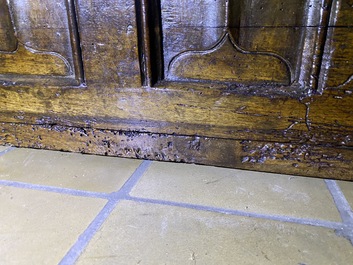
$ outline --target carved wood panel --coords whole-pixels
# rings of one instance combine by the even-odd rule
[[[318,90],[318,83],[332,0],[224,0],[220,1],[204,0],[193,2],[185,0],[176,1],[158,0],[141,0],[138,6],[140,35],[141,65],[145,85],[158,86],[159,82],[224,83],[229,88],[241,89],[245,87],[260,88],[268,87],[271,91],[279,87],[284,91],[302,95],[309,95]]]
[[[0,0],[0,81],[5,84],[38,83],[43,83],[47,85],[79,85],[83,80],[83,76],[82,63],[79,46],[79,42],[73,1],[69,0]]]
[[[94,0],[0,0],[0,144],[130,157],[197,163],[283,173],[337,178],[353,180],[352,162],[353,158],[353,45],[353,0]],[[76,89],[83,79],[84,66],[84,89]]]

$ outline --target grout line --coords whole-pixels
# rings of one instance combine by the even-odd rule
[[[42,191],[64,194],[76,196],[87,197],[96,198],[107,199],[109,198],[109,194],[97,192],[79,190],[66,188],[62,188],[58,187],[41,185],[35,184],[25,183],[21,182],[4,180],[0,180],[0,185],[19,188],[26,189]]]
[[[256,218],[269,220],[276,221],[280,221],[290,223],[294,223],[304,225],[308,225],[327,228],[332,229],[341,229],[344,227],[344,223],[336,222],[304,218],[299,218],[287,216],[272,215],[249,212],[244,211],[221,208],[216,207],[199,205],[195,204],[183,203],[170,201],[142,198],[130,196],[126,199],[131,201],[162,205],[178,207],[204,211],[214,212],[223,214],[239,216]]]
[[[135,186],[142,176],[145,173],[152,163],[152,161],[144,160],[139,166],[131,176],[118,191],[112,193],[112,196],[116,196],[119,198],[124,198],[129,196],[129,194],[134,186]]]
[[[0,152],[0,156],[2,156],[9,152],[10,152],[16,149],[15,147],[8,147],[8,148]]]
[[[143,161],[138,167],[135,171],[125,183],[119,191],[110,194],[101,192],[96,192],[80,190],[67,188],[63,188],[38,184],[36,184],[21,182],[5,180],[0,180],[0,185],[13,187],[25,189],[36,190],[50,192],[64,194],[76,196],[98,198],[109,199],[113,196],[123,197],[127,196],[131,190],[136,184],[142,175],[147,169],[152,162],[150,161]]]
[[[325,180],[326,185],[332,196],[338,210],[344,223],[348,223],[353,225],[353,212],[349,204],[339,186],[336,181],[332,180]]]
[[[150,161],[143,161],[134,172],[119,191],[111,193],[108,197],[108,202],[82,234],[80,235],[78,239],[59,263],[61,265],[70,265],[74,264],[84,251],[94,236],[99,230],[119,202],[124,199],[142,176],[143,174],[148,168],[152,162]]]
[[[340,236],[344,237],[350,241],[353,246],[353,212],[351,207],[343,193],[341,189],[335,180],[325,180],[326,185],[331,194],[332,197],[341,216],[342,221],[345,226],[343,229],[336,231],[336,234]]]
[[[76,196],[96,198],[111,200],[119,200],[123,199],[141,202],[164,205],[173,206],[198,210],[214,212],[239,216],[250,217],[280,221],[309,225],[318,226],[335,229],[339,229],[342,228],[343,223],[334,222],[311,219],[299,218],[284,216],[269,215],[222,208],[192,204],[160,200],[129,196],[128,194],[137,182],[139,179],[138,175],[144,172],[137,172],[138,170],[142,171],[147,170],[148,164],[143,165],[134,171],[139,174],[132,175],[123,187],[118,192],[114,192],[110,194],[86,191],[48,186],[11,181],[4,180],[0,180],[0,185],[26,189],[36,190]]]
[[[86,229],[78,238],[78,239],[63,258],[58,265],[70,265],[74,264],[83,252],[89,243],[116,206],[119,201],[111,200],[107,202],[107,203],[90,224]]]

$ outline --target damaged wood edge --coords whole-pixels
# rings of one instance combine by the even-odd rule
[[[183,123],[182,126],[176,123],[141,120],[137,121],[116,118],[112,119],[105,118],[104,121],[96,117],[93,119],[86,116],[72,117],[46,116],[39,118],[40,114],[26,113],[20,111],[18,112],[8,112],[3,115],[8,117],[0,122],[22,124],[28,123],[29,124],[43,126],[51,126],[60,125],[68,127],[89,128],[93,128],[97,130],[109,128],[111,130],[134,131],[138,131],[142,133],[155,133],[175,135],[190,136],[199,135],[204,137],[240,140],[252,139],[253,140],[302,143],[309,142],[319,145],[324,143],[331,146],[349,146],[353,147],[353,140],[352,128],[346,127],[339,127],[335,128],[330,124],[313,124],[309,121],[311,130],[308,129],[306,121],[308,120],[293,118],[288,118],[288,125],[282,129],[274,129],[270,130],[262,129],[238,128],[229,126],[215,127],[208,125]],[[240,108],[239,114],[243,110]],[[198,134],[202,131],[202,135]]]
[[[84,128],[59,126],[55,125],[51,126],[18,124],[14,123],[0,123],[0,144],[10,145],[18,147],[24,147],[56,150],[130,158],[164,161],[192,163],[259,171],[270,172],[294,175],[347,180],[353,180],[353,148],[341,148],[319,145],[242,140],[212,138],[195,136],[187,136],[112,130],[103,130]]]

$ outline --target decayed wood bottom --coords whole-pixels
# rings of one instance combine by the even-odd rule
[[[353,160],[353,148],[336,148],[328,146],[293,143],[283,143],[260,141],[250,141],[202,137],[134,132],[114,130],[104,130],[85,128],[43,125],[34,125],[10,123],[0,123],[0,144],[6,144],[21,147],[39,148],[94,154],[143,159],[204,164],[251,170],[297,175],[348,180],[353,180],[352,164]]]

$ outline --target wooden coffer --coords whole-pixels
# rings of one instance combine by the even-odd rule
[[[307,176],[353,180],[353,0],[60,0],[0,0],[0,144],[144,159],[192,163]]]

